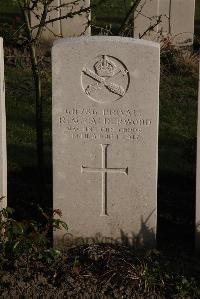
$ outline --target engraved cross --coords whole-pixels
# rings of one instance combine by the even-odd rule
[[[81,166],[81,173],[101,173],[102,177],[102,211],[100,215],[101,216],[107,216],[107,175],[108,173],[111,174],[121,173],[127,175],[128,175],[128,167],[124,168],[108,168],[107,165],[107,149],[109,145],[110,144],[101,144],[102,154],[102,167],[100,168],[93,168],[89,167]]]

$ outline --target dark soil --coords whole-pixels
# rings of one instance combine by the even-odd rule
[[[13,261],[6,261],[0,272],[0,297],[3,298],[112,298],[199,298],[200,294],[199,285],[200,263],[196,260],[182,256],[166,256],[160,253],[156,250],[148,251],[139,253],[126,247],[118,245],[97,244],[76,247],[68,250],[55,260],[44,259],[44,256],[30,257],[23,256]]]

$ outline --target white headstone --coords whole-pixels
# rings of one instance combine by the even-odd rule
[[[134,28],[134,35],[135,37],[139,37],[145,33],[146,31],[146,33],[143,38],[149,40],[157,39],[158,33],[158,26],[154,26],[157,24],[157,18],[159,15],[159,0],[141,0],[139,4],[135,13]],[[150,27],[148,26],[153,26],[153,30],[149,31],[146,30]]]
[[[173,43],[181,45],[189,44],[193,44],[194,32],[194,27],[195,5],[195,0],[159,0],[159,13],[164,16],[162,19],[162,23],[159,24],[159,30],[161,30],[164,36],[167,35],[171,36]]]
[[[195,245],[196,249],[198,252],[199,254],[200,248],[200,64],[199,66],[199,88],[198,107],[198,117],[197,136],[197,159],[196,178],[196,240]]]
[[[6,207],[7,203],[7,163],[6,144],[6,124],[5,103],[5,94],[4,73],[4,63],[3,44],[3,40],[4,39],[0,38],[0,197],[1,199],[0,204],[0,208],[2,208]]]
[[[194,31],[195,2],[196,0],[141,0],[139,5],[135,14],[136,19],[134,28],[135,36],[137,37],[145,32],[149,26],[156,24],[156,17],[161,16],[161,23],[154,27],[154,31],[149,32],[142,38],[147,39],[156,40],[160,40],[164,37],[168,36],[174,44],[180,45],[191,44],[193,43]]]
[[[72,37],[84,35],[90,35],[90,26],[88,25],[90,18],[90,12],[84,12],[76,15],[71,18],[64,19],[48,24],[42,34],[43,39],[49,42],[53,41],[57,38],[62,37]],[[69,13],[79,11],[86,8],[90,6],[90,0],[81,0],[77,1],[71,0],[54,0],[51,5],[49,9],[52,11],[48,13],[47,20],[51,20],[57,18],[63,17]],[[41,9],[35,9],[31,16],[31,20],[32,26],[38,25],[38,15],[40,21],[42,12]],[[36,29],[35,33],[38,31]]]
[[[89,37],[63,40],[55,42],[52,53],[53,91],[53,190],[54,209],[61,209],[64,221],[69,225],[69,231],[66,235],[63,231],[55,233],[54,240],[57,246],[64,246],[81,242],[123,242],[127,241],[131,244],[136,243],[147,246],[155,245],[157,212],[157,168],[159,89],[159,44],[142,40],[117,37]]]

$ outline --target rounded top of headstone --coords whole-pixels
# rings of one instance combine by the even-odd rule
[[[132,43],[147,47],[149,47],[160,48],[160,44],[158,42],[154,42],[140,39],[131,38],[127,37],[113,36],[90,36],[88,37],[78,37],[66,38],[58,39],[54,41],[53,46],[54,47],[58,45],[65,44],[74,43],[101,42],[111,42],[130,43],[128,44]]]

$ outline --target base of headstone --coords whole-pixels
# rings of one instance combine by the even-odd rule
[[[124,233],[122,231],[121,235],[117,238],[113,238],[105,235],[105,236],[100,233],[98,233],[95,235],[90,237],[88,236],[85,237],[76,235],[77,236],[73,236],[71,233],[67,232],[65,233],[60,235],[60,237],[58,236],[54,237],[54,241],[53,244],[55,248],[63,249],[70,248],[75,246],[79,246],[91,244],[104,244],[121,245],[126,246],[133,249],[146,248],[155,248],[156,244],[156,233],[152,232],[151,238],[148,237],[148,240],[141,239],[140,236],[128,236]]]

